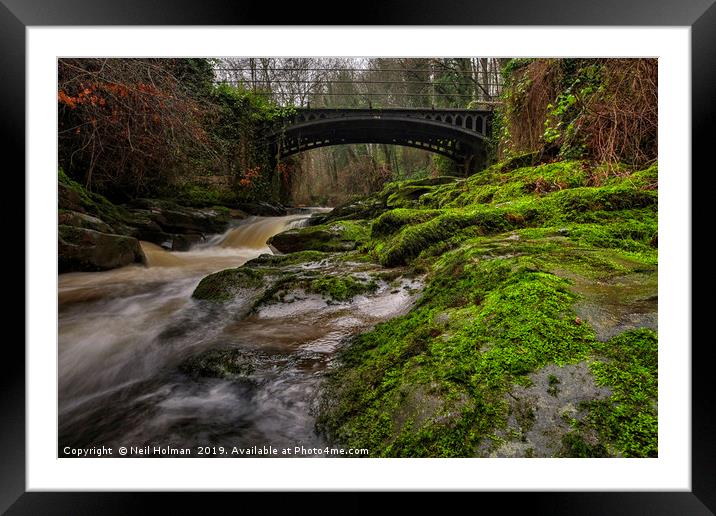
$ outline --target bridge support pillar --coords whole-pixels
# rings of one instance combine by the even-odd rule
[[[462,176],[465,177],[469,176],[472,170],[472,164],[474,160],[474,156],[470,155],[471,156],[466,157],[462,164]]]
[[[477,150],[466,157],[462,164],[462,172],[465,177],[482,170],[487,167],[487,156],[485,151],[481,150]]]

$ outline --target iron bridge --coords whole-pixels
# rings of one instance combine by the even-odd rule
[[[305,108],[296,110],[290,117],[280,119],[264,128],[264,136],[268,141],[273,156],[276,161],[307,150],[321,147],[346,144],[383,144],[398,145],[422,149],[448,157],[468,170],[478,170],[484,167],[486,160],[486,139],[490,133],[492,112],[488,110],[413,108],[367,109],[352,109]]]

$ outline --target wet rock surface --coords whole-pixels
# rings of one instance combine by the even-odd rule
[[[532,383],[529,387],[516,385],[509,396],[510,407],[507,428],[502,434],[504,442],[486,454],[492,457],[550,457],[559,456],[563,451],[563,439],[573,428],[569,421],[582,419],[587,412],[581,407],[583,403],[601,399],[607,399],[611,394],[611,390],[597,385],[587,363],[581,362],[561,367],[551,364],[528,376]]]
[[[263,202],[257,203],[239,203],[234,207],[246,213],[261,216],[282,216],[287,214],[287,210],[284,206]]]
[[[216,208],[188,208],[169,201],[150,199],[137,199],[127,206],[136,217],[144,217],[153,222],[166,233],[219,233],[225,229],[229,220],[228,210]]]
[[[144,263],[145,258],[138,241],[134,238],[121,235],[110,234],[80,227],[60,225],[58,229],[58,267],[60,273],[76,271],[97,271],[106,270],[134,263]]]
[[[657,271],[653,270],[628,274],[600,281],[587,281],[583,278],[572,275],[575,291],[581,295],[581,299],[574,305],[575,312],[580,318],[588,322],[594,328],[598,340],[605,341],[625,331],[638,328],[658,329]]]
[[[105,233],[114,233],[112,227],[96,217],[85,213],[69,210],[61,210],[58,215],[58,225],[63,226],[71,226],[88,229]]]

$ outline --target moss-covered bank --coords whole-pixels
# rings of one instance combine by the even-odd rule
[[[425,275],[426,288],[409,313],[390,320],[346,342],[326,379],[318,410],[317,429],[333,444],[370,449],[371,456],[627,456],[648,457],[657,456],[656,392],[657,223],[657,166],[642,170],[608,169],[573,160],[515,168],[515,160],[494,166],[467,179],[444,178],[388,184],[380,193],[315,218],[318,224],[280,234],[271,241],[294,253],[262,257],[236,269],[209,276],[198,286],[194,297],[222,302],[236,297],[237,288],[263,288],[254,304],[292,302],[297,290],[342,303],[406,274]],[[358,263],[371,268],[371,275],[355,273]],[[376,264],[391,268],[376,274]]]
[[[414,310],[354,339],[341,354],[340,365],[332,370],[327,381],[317,425],[331,440],[347,446],[368,448],[374,456],[534,456],[542,448],[529,437],[535,418],[546,417],[546,406],[515,402],[546,367],[587,364],[586,376],[565,377],[563,385],[546,382],[546,389],[563,405],[555,408],[564,424],[556,446],[551,444],[541,451],[556,456],[657,456],[656,393],[656,364],[657,166],[639,171],[609,172],[582,162],[567,161],[511,170],[502,163],[470,178],[411,188],[409,184],[391,184],[367,205],[382,204],[382,212],[371,221],[371,240],[360,249],[383,266],[407,265],[417,272],[427,273],[428,285]],[[560,392],[589,392],[580,383],[597,383],[592,396],[560,399]],[[603,313],[607,314],[614,338],[601,342]],[[578,309],[591,301],[601,312]],[[618,296],[629,285],[630,296]],[[390,206],[400,197],[400,208]]]

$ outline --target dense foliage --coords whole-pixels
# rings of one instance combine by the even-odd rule
[[[142,196],[178,196],[189,204],[219,203],[226,204],[242,200],[279,200],[282,186],[266,147],[257,135],[262,125],[288,113],[291,109],[278,107],[267,97],[236,87],[214,84],[214,69],[211,61],[204,59],[60,59],[58,68],[59,162],[65,172],[89,189],[120,199]]]
[[[585,158],[612,165],[623,163],[633,166],[647,166],[657,159],[658,84],[657,77],[658,65],[656,59],[512,59],[503,70],[506,82],[503,94],[504,105],[499,115],[495,137],[502,157],[508,157],[527,152],[537,152],[541,157],[566,159]]]
[[[138,59],[61,59],[58,63],[58,134],[59,164],[70,176],[84,184],[88,189],[113,195],[128,196],[149,192],[190,170],[198,155],[206,151],[209,143],[203,117],[207,109],[201,95],[209,76],[206,69],[192,68],[178,60]]]

